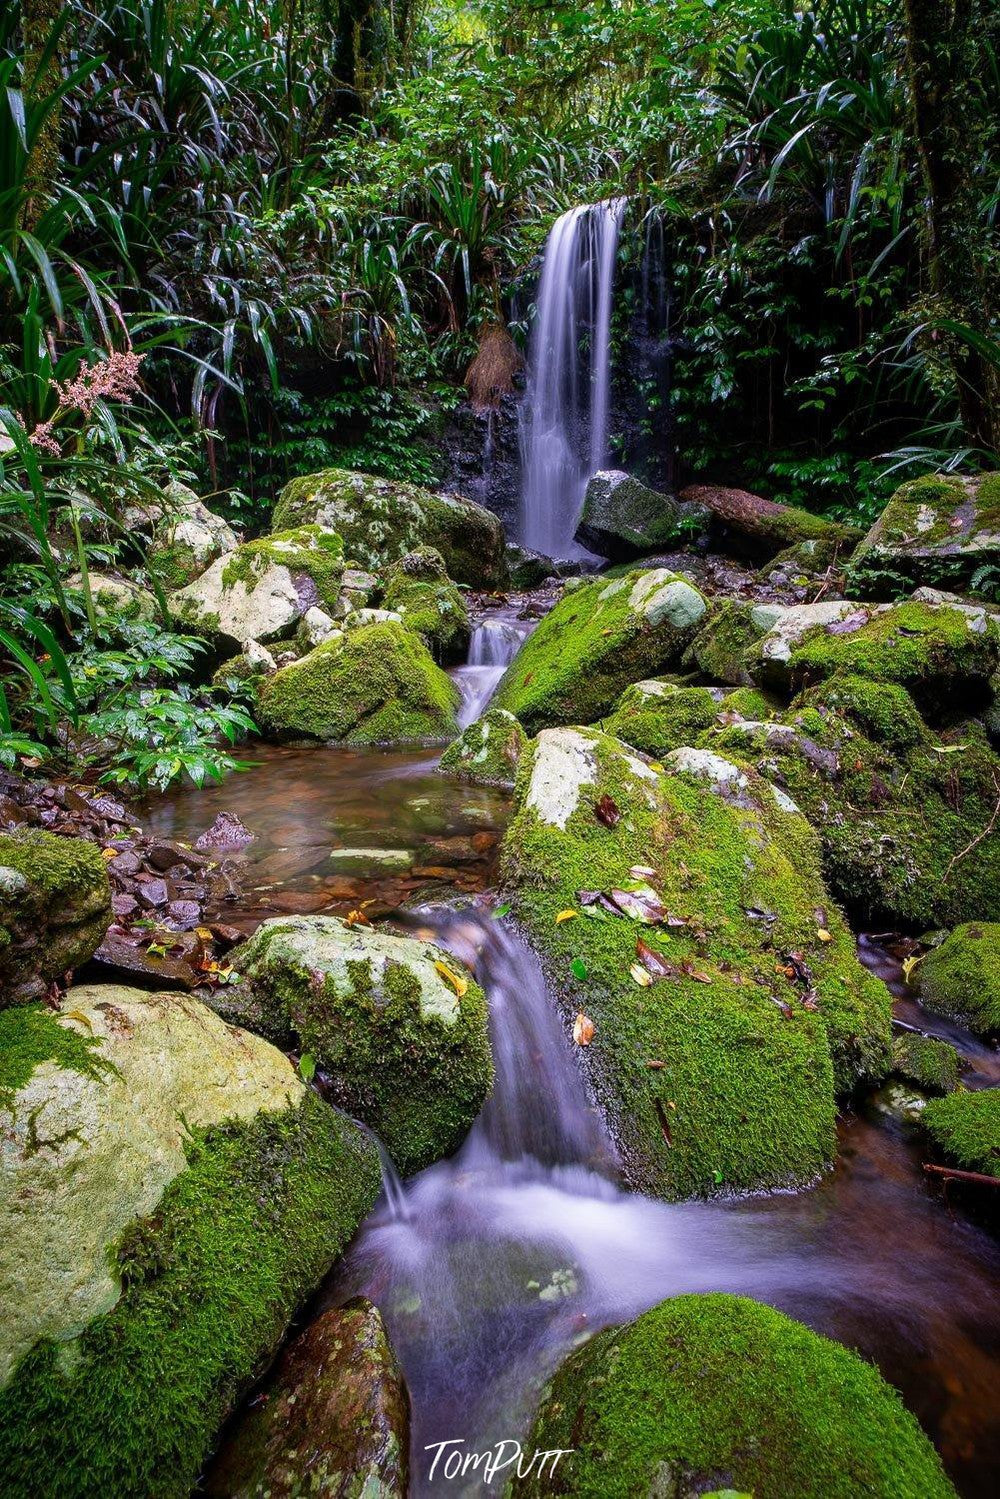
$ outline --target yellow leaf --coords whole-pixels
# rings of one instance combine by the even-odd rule
[[[77,1009],[72,1009],[63,1012],[66,1018],[70,1018],[77,1021],[85,1026],[88,1030],[93,1031],[93,1026],[89,1017],[81,1011]]]
[[[574,908],[568,908],[559,912],[555,918],[555,924],[559,924],[576,917],[580,914]]]
[[[582,1046],[588,1046],[593,1038],[595,1030],[594,1024],[590,1018],[582,1012],[578,1012],[573,1027],[573,1039],[576,1044]]]
[[[435,969],[441,976],[454,990],[460,999],[468,991],[468,981],[463,977],[453,971],[442,961],[437,960],[434,965]]]
[[[101,850],[101,855],[104,860],[109,862],[118,857],[119,851],[110,847],[106,847]]]
[[[924,954],[920,955],[911,955],[905,958],[901,965],[901,969],[904,980],[908,985],[912,984],[914,980],[913,976],[917,968],[922,961]]]
[[[826,943],[830,942],[833,940],[830,932],[824,928],[819,928],[817,931],[817,936],[820,941]]]
[[[649,768],[658,773],[662,773],[664,769],[663,763],[656,761],[649,761]]]
[[[644,966],[637,962],[631,965],[629,971],[631,976],[637,985],[641,987],[649,987],[653,981],[652,976]]]
[[[213,935],[210,929],[204,926],[200,926],[195,929],[195,935],[203,942],[212,941]]]
[[[968,744],[953,744],[955,745],[935,746],[931,746],[932,751],[939,754],[952,754],[964,751],[968,748]]]

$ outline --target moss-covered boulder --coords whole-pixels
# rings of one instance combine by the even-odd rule
[[[945,1157],[961,1169],[980,1172],[1000,1179],[1000,1088],[991,1088],[978,1091],[958,1090],[943,1098],[930,1100],[923,1112],[921,1121],[934,1143]]]
[[[213,674],[212,685],[216,690],[231,697],[240,696],[247,698],[251,703],[256,703],[260,687],[264,681],[279,669],[272,653],[258,642],[250,639],[241,652],[223,662]]]
[[[96,615],[100,618],[120,619],[142,623],[151,623],[160,620],[160,608],[155,594],[149,589],[123,575],[89,568],[87,584]],[[67,580],[67,589],[85,594],[82,574],[76,573]]]
[[[198,1491],[214,1499],[304,1499],[304,1495],[342,1496],[346,1499],[407,1499],[409,1406],[406,1388],[377,1307],[359,1297],[340,1307],[323,1312],[281,1355],[259,1399],[228,1430],[222,1447]]]
[[[822,884],[815,836],[787,799],[754,774],[703,750],[675,750],[659,773],[615,739],[596,730],[566,728],[543,731],[523,759],[515,794],[515,813],[502,845],[500,873],[516,913],[537,945],[568,1015],[582,1011],[595,1026],[585,1057],[589,1081],[610,1119],[633,1184],[667,1198],[801,1183],[812,1179],[834,1156],[835,1093],[887,1068],[890,1002],[886,987],[860,968],[850,933]]]
[[[758,617],[752,604],[729,600],[718,605],[708,614],[695,633],[684,659],[685,666],[719,682],[737,686],[751,684],[748,653],[766,632],[771,616]]]
[[[149,565],[165,589],[180,589],[200,576],[215,560],[235,550],[238,545],[238,538],[224,518],[214,513],[186,486],[174,483],[167,486],[160,509],[161,518],[156,525],[146,554]]]
[[[977,1033],[988,1035],[1000,1034],[1000,922],[967,922],[954,929],[940,944],[925,955],[916,971],[922,1000],[931,1009],[959,1020]],[[1000,904],[994,898],[993,909],[1000,910]]]
[[[955,1492],[931,1444],[892,1387],[856,1354],[769,1307],[742,1297],[718,1294],[682,1296],[665,1301],[626,1326],[599,1333],[568,1358],[545,1390],[526,1451],[567,1450],[552,1472],[549,1464],[513,1484],[514,1495],[573,1495],[575,1499],[692,1499],[696,1494],[770,1499],[954,1499]]]
[[[507,577],[503,526],[496,514],[456,494],[437,495],[409,483],[346,470],[329,469],[290,481],[282,491],[273,515],[274,530],[314,523],[338,532],[343,538],[348,556],[360,566],[377,570],[422,546],[434,547],[444,558],[448,574],[455,581],[479,588],[503,587]]]
[[[602,721],[601,729],[659,760],[673,750],[693,743],[706,730],[716,723],[724,693],[720,690],[701,687],[684,687],[654,679],[635,683],[625,690],[612,715]]]
[[[892,1069],[896,1076],[929,1093],[949,1093],[959,1086],[963,1069],[962,1059],[954,1046],[947,1042],[908,1031],[893,1038]]]
[[[398,623],[375,623],[347,629],[263,681],[259,691],[260,716],[264,726],[281,735],[360,744],[395,743],[450,740],[457,732],[455,713],[458,700],[457,688],[435,663],[420,637]]]
[[[438,767],[442,773],[457,776],[474,784],[513,788],[517,766],[527,743],[527,736],[516,718],[504,709],[490,708],[488,712],[468,726],[446,750]]]
[[[849,573],[851,588],[864,598],[894,598],[915,584],[960,591],[975,588],[975,577],[981,568],[1000,570],[1000,472],[967,477],[951,474],[926,475],[901,485],[851,558]]]
[[[351,926],[333,917],[305,916],[268,920],[229,959],[242,981],[225,995],[227,1013],[273,1039],[294,1038],[325,1072],[335,1101],[377,1131],[401,1173],[410,1174],[457,1150],[483,1104],[493,1081],[485,996],[459,963],[434,945],[373,928]]]
[[[386,570],[382,602],[383,609],[398,612],[406,626],[421,635],[439,661],[456,662],[465,659],[470,636],[468,611],[461,593],[448,577],[443,557],[432,548],[423,547],[402,557]]]
[[[111,919],[110,888],[105,862],[98,847],[86,841],[32,829],[0,836],[0,1008],[44,997],[52,982],[88,960],[101,943]]]
[[[654,490],[623,470],[605,470],[594,474],[587,486],[580,521],[575,534],[576,540],[599,556],[615,561],[626,561],[691,540],[706,528],[707,512],[695,505],[681,503],[673,497]]]
[[[501,681],[493,702],[516,715],[530,735],[543,727],[571,723],[590,723],[611,710],[628,684],[675,668],[708,606],[700,593],[688,580],[664,568],[631,573],[610,582],[598,579],[568,590],[525,641]]]
[[[243,647],[249,639],[267,643],[288,637],[310,607],[336,608],[343,568],[343,543],[337,535],[315,526],[304,526],[242,545],[233,552],[217,559],[197,580],[171,594],[168,601],[171,616],[180,627],[219,644]]]
[[[357,1127],[305,1089],[286,1058],[260,1038],[233,1028],[193,998],[110,986],[83,986],[70,990],[57,1011],[31,1005],[0,1014],[0,1371],[0,1470],[9,1499],[88,1499],[97,1494],[188,1496],[213,1437],[247,1387],[272,1357],[294,1313],[328,1269],[378,1195],[380,1178],[376,1149]]]

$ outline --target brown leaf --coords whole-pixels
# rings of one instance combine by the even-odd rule
[[[622,814],[618,806],[610,795],[604,794],[595,805],[595,815],[602,824],[609,828],[614,828],[621,819]]]
[[[694,964],[689,960],[684,960],[680,965],[680,970],[684,975],[702,983],[709,984],[712,982],[711,976],[695,968]]]
[[[656,950],[639,938],[636,944],[636,950],[637,958],[654,977],[665,977],[676,976],[677,971],[673,964],[669,962]]]
[[[652,925],[662,921],[666,913],[658,894],[650,886],[641,886],[634,890],[626,890],[614,889],[609,892],[610,898],[623,914],[635,920]]]
[[[595,1031],[594,1023],[584,1012],[578,1012],[574,1022],[573,1031],[573,1041],[580,1046],[588,1046],[592,1041]]]
[[[671,1148],[673,1145],[672,1133],[665,1109],[661,1100],[657,1097],[654,1101],[654,1106],[661,1131],[666,1144]]]

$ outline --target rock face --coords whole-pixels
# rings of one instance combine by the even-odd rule
[[[489,786],[513,787],[517,766],[527,743],[527,737],[517,719],[504,709],[491,708],[487,713],[467,727],[444,753],[439,768],[442,773],[455,775],[474,784]]]
[[[458,733],[455,712],[458,700],[457,688],[433,660],[422,640],[400,623],[363,624],[336,635],[261,683],[259,697],[261,719],[274,733],[356,744],[395,743],[448,740]]]
[[[443,556],[449,577],[458,582],[484,588],[503,586],[507,579],[503,526],[495,514],[457,495],[435,495],[415,485],[347,470],[330,469],[291,481],[281,493],[273,517],[274,530],[315,523],[342,535],[348,557],[363,568],[379,569],[422,546],[434,547]]]
[[[787,798],[751,772],[706,750],[676,750],[660,774],[614,739],[595,730],[562,728],[541,733],[519,771],[513,818],[501,849],[501,874],[517,914],[540,949],[569,1014],[583,1009],[596,1028],[585,1055],[590,1083],[609,1116],[633,1185],[666,1198],[771,1187],[811,1180],[834,1156],[835,1093],[887,1069],[889,1026],[888,991],[858,965],[851,935],[822,884],[816,838]],[[571,908],[579,915],[557,923],[556,915]]]
[[[406,1388],[378,1309],[360,1298],[322,1314],[284,1351],[267,1383],[264,1400],[254,1404],[231,1430],[207,1475],[203,1491],[212,1499],[372,1499],[407,1499],[409,1408]]]
[[[101,943],[111,919],[111,899],[107,870],[99,849],[85,840],[58,836],[38,830],[27,830],[12,835],[0,834],[0,1008],[44,997],[52,981],[88,960]]]
[[[957,1019],[979,1034],[990,1035],[1000,1034],[1000,922],[972,922],[961,925],[949,934],[941,944],[927,953],[916,970],[922,999],[933,1010]]]
[[[305,526],[243,545],[217,560],[194,582],[170,595],[168,602],[172,618],[179,627],[223,645],[242,647],[252,640],[266,644],[290,636],[310,607],[336,608],[343,565],[343,544],[338,536],[317,527]]]
[[[502,679],[493,702],[515,714],[529,734],[550,725],[591,722],[610,711],[626,686],[641,677],[651,677],[675,667],[709,606],[690,581],[663,568],[633,573],[610,582],[599,579],[581,585],[566,593],[527,639]]]
[[[224,519],[210,510],[191,490],[180,484],[167,485],[161,518],[156,527],[146,555],[164,588],[181,589],[202,574],[213,561],[235,550],[238,545],[236,534]]]
[[[329,1077],[333,1097],[344,1108],[376,1130],[402,1174],[410,1174],[458,1149],[493,1084],[485,996],[457,961],[433,945],[371,928],[352,927],[332,916],[282,918],[266,922],[229,959],[243,981],[225,995],[229,1014],[276,1039],[293,1035]]]
[[[850,563],[850,582],[864,597],[893,598],[911,584],[963,591],[974,587],[979,569],[1000,569],[1000,472],[968,477],[945,474],[925,476],[902,485],[894,494],[880,517],[859,546]]]
[[[514,1481],[514,1495],[570,1495],[588,1499],[630,1499],[637,1495],[682,1499],[698,1494],[754,1495],[759,1499],[858,1499],[954,1499],[955,1492],[930,1442],[891,1386],[857,1355],[770,1308],[742,1297],[717,1294],[682,1296],[664,1302],[628,1325],[597,1334],[568,1358],[546,1389],[525,1452],[575,1449],[555,1466]]]
[[[687,541],[704,529],[708,513],[697,506],[682,504],[672,497],[655,491],[622,470],[606,470],[596,473],[587,486],[582,513],[574,538],[595,553],[615,561],[627,561]]]
[[[0,1461],[5,1494],[84,1496],[101,1492],[187,1496],[213,1435],[279,1341],[295,1309],[326,1271],[378,1194],[380,1177],[375,1149],[355,1126],[306,1091],[285,1057],[260,1038],[225,1025],[208,1007],[189,997],[97,985],[70,989],[57,1012],[32,1005],[0,1014],[0,1287],[5,1313],[0,1334]]]
[[[384,609],[398,613],[404,624],[423,638],[438,660],[448,662],[465,660],[470,636],[469,616],[462,595],[448,577],[442,555],[433,549],[425,547],[405,555],[387,569],[382,601]]]
[[[921,1121],[933,1141],[945,1157],[961,1169],[979,1172],[1000,1179],[1000,1088],[990,1088],[978,1091],[958,1090],[943,1098],[931,1100],[923,1111]]]

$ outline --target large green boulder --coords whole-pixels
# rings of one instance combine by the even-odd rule
[[[955,1493],[928,1438],[878,1371],[849,1350],[767,1306],[743,1297],[713,1293],[668,1299],[625,1326],[596,1334],[563,1363],[544,1393],[526,1449],[538,1453],[562,1449],[566,1455],[513,1482],[513,1495],[572,1495],[576,1499],[694,1499],[698,1495],[749,1499],[954,1499]]]
[[[943,1098],[930,1100],[921,1116],[921,1122],[931,1138],[943,1155],[960,1169],[978,1172],[1000,1179],[1000,1088],[995,1087],[976,1091],[958,1090]]]
[[[236,1030],[192,997],[89,984],[70,990],[57,1010],[30,1005],[0,1013],[0,1463],[5,1499],[89,1499],[98,1494],[137,1494],[187,1499],[215,1433],[277,1349],[293,1315],[328,1270],[378,1196],[380,1177],[376,1148],[358,1127],[307,1091],[286,1058],[258,1036]]]
[[[686,504],[653,489],[622,470],[603,470],[594,475],[587,485],[581,517],[575,534],[576,540],[598,555],[616,561],[626,561],[691,540],[706,529],[707,512],[694,505]]]
[[[357,744],[396,743],[449,740],[458,732],[455,714],[458,698],[456,687],[434,661],[420,637],[399,623],[377,622],[338,632],[299,660],[284,667],[259,685],[258,696],[261,723],[281,735]]]
[[[1000,1034],[1000,921],[966,922],[949,933],[941,943],[926,954],[916,970],[922,1000],[931,1009],[959,1020],[978,1033],[989,1035]],[[1000,900],[994,898],[993,910],[1000,915]]]
[[[439,766],[441,773],[458,777],[473,784],[513,788],[517,766],[527,743],[527,736],[516,718],[503,708],[490,708],[484,715],[466,727],[455,741],[446,749]]]
[[[0,1008],[44,997],[53,981],[87,961],[101,944],[111,919],[111,899],[107,869],[99,848],[87,841],[33,829],[0,835]]]
[[[441,553],[423,546],[392,563],[386,571],[381,608],[399,613],[404,624],[423,638],[439,661],[456,662],[464,660],[468,649],[470,629],[468,613],[462,594],[448,576]]]
[[[250,640],[266,643],[289,637],[311,606],[336,609],[343,566],[343,543],[337,535],[315,526],[303,526],[239,546],[236,550],[219,558],[195,581],[171,594],[167,600],[171,616],[178,626],[224,647],[243,647]]]
[[[967,477],[951,474],[926,475],[898,487],[879,518],[855,552],[848,567],[851,587],[864,597],[893,598],[915,585],[962,591],[976,588],[981,572],[994,578],[1000,570],[1000,472]]]
[[[339,533],[344,539],[347,554],[356,565],[377,570],[424,545],[441,552],[450,578],[476,588],[502,587],[506,582],[507,572],[503,526],[496,514],[456,494],[436,495],[416,485],[343,469],[329,469],[290,481],[281,492],[272,520],[274,530],[314,523]]]
[[[684,659],[685,666],[719,682],[735,686],[748,685],[751,681],[748,653],[766,632],[771,615],[759,618],[752,604],[734,600],[724,600],[713,608],[695,633]]]
[[[689,580],[664,568],[631,573],[611,581],[597,579],[567,591],[521,647],[499,685],[493,704],[514,713],[529,734],[549,725],[591,722],[610,711],[628,684],[674,669],[709,606]]]
[[[324,1070],[335,1101],[376,1130],[400,1171],[407,1175],[457,1150],[481,1108],[493,1082],[485,996],[459,963],[432,944],[329,917],[305,916],[269,920],[228,959],[242,981],[226,995],[226,1013],[275,1040],[292,1038]]]
[[[851,934],[823,885],[815,836],[789,800],[752,772],[707,751],[685,748],[670,754],[660,773],[617,740],[594,729],[561,728],[542,732],[521,763],[513,816],[500,851],[502,881],[517,916],[538,947],[569,1017],[580,1011],[595,1027],[584,1057],[589,1080],[608,1115],[633,1186],[667,1198],[778,1187],[811,1181],[833,1158],[836,1093],[887,1069],[890,1009],[889,991],[858,964]]]
[[[717,722],[723,696],[722,690],[702,687],[685,687],[654,679],[635,683],[626,689],[611,715],[601,722],[602,729],[658,760],[674,749],[694,743],[699,736]]]

